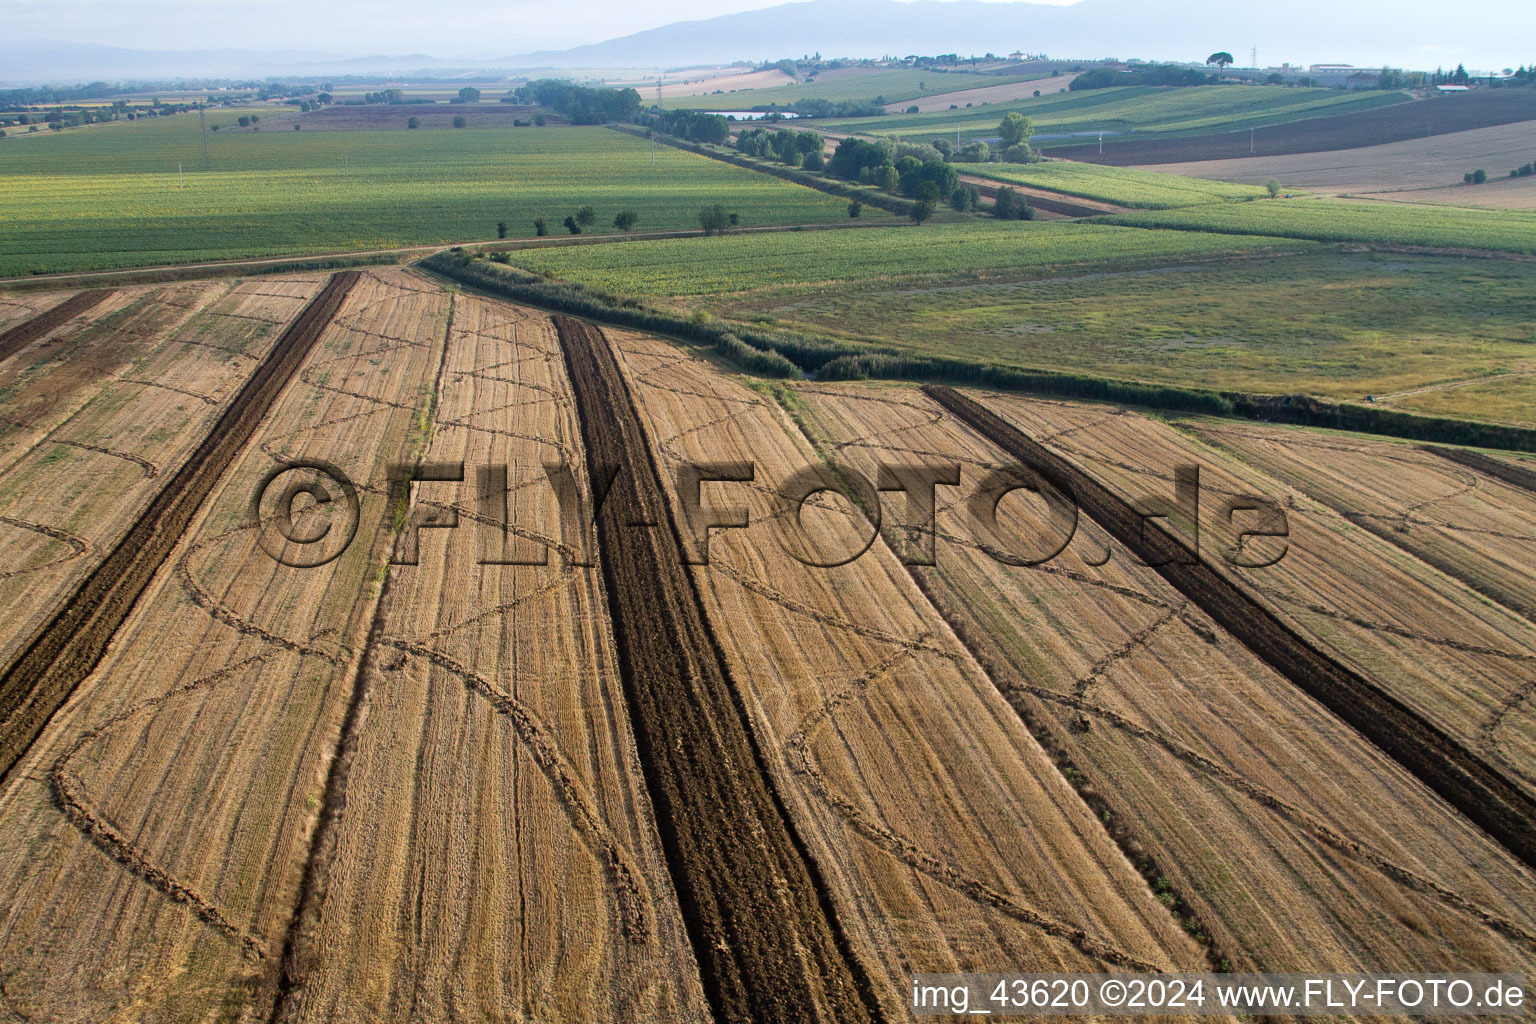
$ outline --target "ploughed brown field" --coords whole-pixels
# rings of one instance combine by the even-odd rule
[[[387,269],[0,297],[0,720],[0,1019],[68,1021],[786,1021],[906,1019],[914,971],[1531,970],[1536,964],[1536,882],[1521,826],[1479,800],[1520,808],[1536,794],[1536,628],[1531,601],[1536,502],[1524,464],[1492,456],[1218,419],[1161,420],[1105,406],[861,384],[762,384],[670,342],[461,292],[413,270]],[[986,531],[966,501],[986,474],[1015,464],[1020,436],[1096,489],[1064,551],[1039,566],[1004,562],[1042,532],[1041,506],[1015,491]],[[1206,586],[1142,563],[1115,510],[1172,489],[1181,465],[1199,465]],[[801,471],[878,481],[881,467],[957,465],[959,485],[939,484],[932,565],[903,495],[821,491],[794,514],[778,493]],[[1289,536],[1239,540],[1220,503],[1235,495],[1268,495],[1286,514]],[[1373,724],[1317,694],[1295,666],[1310,663],[1393,711]],[[790,551],[808,538],[824,551],[869,549],[838,567],[807,566]],[[1282,639],[1271,644],[1212,597],[1249,600]],[[687,468],[747,463],[750,479],[690,483]],[[1428,730],[1434,756],[1407,757],[1392,731]],[[688,514],[691,487],[727,521],[711,530]],[[1235,568],[1221,554],[1275,555],[1267,568]],[[1470,766],[1473,786],[1444,785],[1444,764]]]

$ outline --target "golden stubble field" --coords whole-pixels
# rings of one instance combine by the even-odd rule
[[[1323,650],[1376,684],[1508,775],[1529,794],[1536,793],[1536,720],[1527,697],[1536,686],[1536,625],[1354,522],[1319,500],[1162,421],[1109,408],[990,395],[994,409],[1128,498],[1153,493],[1171,499],[1174,466],[1198,464],[1210,531],[1201,537],[1209,561],[1238,581],[1279,618]],[[1291,536],[1285,557],[1267,569],[1236,569],[1218,556],[1231,542],[1231,526],[1222,529],[1217,517],[1222,499],[1233,494],[1263,494],[1284,504]],[[1438,475],[1399,472],[1399,484],[1410,505],[1446,494]],[[1304,442],[1295,446],[1293,457],[1325,462],[1338,453],[1308,449]],[[1222,427],[1229,441],[1244,441],[1245,424]]]
[[[709,543],[710,563],[692,570],[777,789],[824,879],[840,921],[887,1014],[903,1014],[911,972],[979,970],[1005,963],[1018,970],[1202,969],[1206,958],[1120,854],[1105,831],[891,553],[879,545],[845,568],[821,569],[801,565],[779,547],[772,486],[819,459],[790,420],[766,397],[656,338],[610,330],[648,428],[661,478],[671,480],[683,462],[755,461],[754,484],[713,485],[722,504],[746,506],[751,527],[717,532]],[[839,532],[835,510],[807,511],[807,523],[818,517],[829,533]]]
[[[0,976],[7,1010],[21,1019],[93,1022],[265,1019],[271,1008],[278,968],[356,661],[367,634],[386,546],[376,529],[364,529],[344,556],[322,569],[285,569],[258,547],[247,505],[259,479],[278,458],[318,457],[336,461],[355,479],[380,485],[362,496],[362,521],[374,527],[384,519],[383,480],[387,463],[401,459],[441,354],[447,300],[438,291],[412,290],[403,274],[380,272],[359,283],[245,451],[229,469],[117,635],[106,658],[52,720],[0,792]]]
[[[941,490],[936,566],[913,572],[1024,719],[1032,724],[1154,883],[1166,878],[1165,898],[1212,942],[1212,954],[1240,970],[1358,970],[1530,964],[1536,955],[1536,877],[1415,779],[1270,668],[1087,519],[1063,555],[1037,567],[1006,566],[993,556],[998,539],[976,532],[959,496],[984,473],[1010,460],[915,389],[864,385],[806,385],[792,391],[802,419],[825,453],[868,471],[880,459],[961,463],[963,488]],[[984,395],[982,401],[1011,415],[1026,408],[1031,435],[1057,446],[1086,433],[1107,409]],[[999,509],[1004,538],[1037,537],[1041,520],[1023,500],[1010,497]],[[1152,475],[1135,479],[1132,494],[1169,485]],[[1141,427],[1126,415],[1125,435]]]
[[[457,529],[422,529],[416,563],[391,568],[360,682],[363,698],[345,777],[345,806],[324,843],[313,909],[306,916],[282,1021],[704,1021],[711,1019],[663,858],[630,727],[592,537],[566,536],[544,462],[564,463],[586,487],[586,461],[559,344],[546,314],[461,294],[454,299],[445,358],[435,372],[437,401],[424,461],[464,465],[464,482],[417,482],[415,508],[435,516],[457,515]],[[508,475],[484,488],[478,474],[483,467],[500,467]],[[548,549],[548,565],[485,564],[539,559]]]
[[[8,662],[79,581],[101,561],[207,433],[243,381],[280,333],[325,281],[323,275],[139,289],[116,293],[79,322],[48,334],[0,365],[0,512],[0,578],[16,583],[0,633],[0,663]]]
[[[563,462],[590,503],[586,450],[559,337],[546,314],[445,288],[411,270],[364,272],[113,636],[104,658],[64,703],[0,789],[0,1017],[71,1022],[710,1020],[713,983],[695,960],[698,923],[674,889],[665,806],[652,804],[656,757],[634,736],[626,676],[595,532],[564,517],[543,463]],[[888,1020],[904,1016],[914,970],[1531,969],[1536,958],[1536,876],[1388,758],[1261,661],[1090,522],[1057,562],[1010,568],[993,559],[950,488],[941,488],[937,567],[903,566],[899,501],[886,497],[887,536],[845,567],[812,569],[787,555],[772,486],[831,457],[873,476],[876,460],[958,462],[966,485],[1007,459],[915,388],[870,385],[752,385],[657,337],[583,329],[614,350],[668,496],[684,463],[753,460],[754,482],[705,485],[705,501],[745,506],[748,528],[714,531],[708,563],[687,570],[758,759],[730,766],[772,789],[845,958]],[[1277,496],[1291,517],[1291,550],[1276,568],[1230,572],[1318,646],[1395,694],[1530,788],[1535,628],[1516,606],[1530,586],[1531,492],[1419,448],[1221,421],[1166,422],[1099,406],[981,394],[980,400],[1123,494],[1168,493],[1174,465],[1198,461],[1212,502],[1234,491]],[[118,289],[0,363],[0,550],[16,590],[0,639],[14,651],[102,559],[230,405],[284,330],[333,278],[297,276]],[[289,568],[261,549],[248,502],[266,472],[294,459],[332,461],[359,485],[358,537],[339,559],[317,568]],[[868,531],[863,510],[825,496],[808,504],[804,521],[829,540]],[[463,481],[423,479],[392,497],[390,465],[463,465]],[[0,305],[0,331],[69,298],[38,294]],[[1028,530],[1030,510],[1010,499],[1000,507],[1004,535]]]

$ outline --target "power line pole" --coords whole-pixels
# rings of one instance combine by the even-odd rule
[[[178,188],[183,187],[184,183],[182,164],[182,162],[178,160]]]
[[[1255,128],[1251,127],[1250,130],[1250,155],[1255,154],[1255,143],[1254,138]]]

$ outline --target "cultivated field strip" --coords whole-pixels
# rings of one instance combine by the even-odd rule
[[[67,342],[67,351],[39,350],[37,360],[20,359],[0,369],[0,386],[7,394],[0,411],[0,578],[16,586],[0,626],[0,664],[8,664],[80,581],[104,559],[211,428],[285,326],[300,313],[326,279],[317,277],[220,283],[145,293],[144,301],[124,310],[111,330],[78,332],[89,337]]]
[[[1207,561],[1231,574],[1274,613],[1313,642],[1411,706],[1518,783],[1527,794],[1536,793],[1536,710],[1530,698],[1536,690],[1536,630],[1530,622],[1394,543],[1388,543],[1316,499],[1246,461],[1241,447],[1256,439],[1273,443],[1272,429],[1198,419],[1181,430],[1136,414],[1112,415],[1102,406],[1031,401],[999,396],[987,401],[1123,494],[1169,494],[1175,464],[1200,464],[1205,497]],[[1464,507],[1469,516],[1497,515],[1493,529],[1510,537],[1486,539],[1511,544],[1508,555],[1489,554],[1494,561],[1518,558],[1531,528],[1521,521],[1529,502],[1515,491],[1488,491],[1508,508],[1478,504],[1481,482],[1468,477],[1441,478],[1441,489],[1417,493],[1414,476],[1403,472],[1397,486],[1416,497],[1396,504],[1418,506],[1411,514],[1459,528],[1463,520],[1436,516],[1441,499],[1449,499],[1448,513]],[[1219,552],[1234,542],[1232,527],[1224,524],[1220,505],[1234,494],[1265,494],[1284,503],[1290,536],[1284,558],[1266,569],[1229,568]],[[1287,433],[1290,466],[1348,460],[1383,443],[1298,430]],[[1485,573],[1468,558],[1459,564],[1459,575],[1511,589],[1524,569],[1507,565]],[[1439,545],[1478,534],[1449,527]],[[1429,488],[1435,474],[1417,481]],[[1520,468],[1504,458],[1493,463]]]
[[[7,331],[14,326],[32,318],[70,297],[68,292],[0,292],[0,331]]]
[[[116,636],[104,660],[50,722],[0,794],[0,981],[4,1019],[73,1022],[267,1020],[324,786],[377,596],[377,580],[389,549],[384,485],[387,465],[408,457],[440,357],[447,301],[439,293],[419,294],[404,274],[367,274],[356,284],[247,445],[233,460]],[[318,569],[281,566],[259,546],[249,504],[255,487],[278,460],[331,459],[362,486],[359,536],[340,558]]]
[[[1018,403],[987,401],[1047,442],[1043,445],[988,408],[950,389],[928,388],[938,402],[984,431],[1014,457],[1030,460],[1069,486],[1084,512],[1149,562],[1163,562],[1158,572],[1288,679],[1347,721],[1528,864],[1536,857],[1536,808],[1518,754],[1533,738],[1507,732],[1490,744],[1485,725],[1507,711],[1507,700],[1528,688],[1520,679],[1534,667],[1530,656],[1442,593],[1466,591],[1421,563],[1416,566],[1367,534],[1331,538],[1320,528],[1330,517],[1291,516],[1287,556],[1266,569],[1230,570],[1207,537],[1198,564],[1181,564],[1187,550],[1154,519],[1147,524],[1145,549],[1139,542],[1142,521],[1126,500],[1159,490],[1169,500],[1174,464],[1201,464],[1207,503],[1217,505],[1221,495],[1283,493],[1275,481],[1222,480],[1220,455],[1142,417],[1093,414],[1049,428],[1035,414],[1020,416]],[[1420,639],[1428,649],[1464,654],[1467,673],[1430,678],[1406,667],[1398,641]],[[1107,446],[1114,455],[1082,464],[1071,453],[1078,446],[1090,451]],[[1408,620],[1395,628],[1377,606],[1384,595]],[[1445,635],[1426,636],[1421,625],[1428,620]],[[1117,480],[1106,467],[1128,474],[1134,483]],[[1522,621],[1506,613],[1501,618],[1517,629]],[[1104,477],[1106,485],[1080,467],[1085,464]],[[1459,626],[1476,631],[1464,638],[1455,634]]]
[[[588,557],[588,538],[563,536],[559,508],[542,464],[567,465],[586,488],[586,460],[558,340],[545,314],[465,294],[455,297],[424,462],[465,464],[464,482],[417,482],[414,508],[442,520],[457,516],[457,530],[421,530],[417,564],[392,566],[361,670],[359,713],[339,790],[343,809],[327,826],[314,870],[313,903],[291,957],[291,985],[277,1019],[287,1021],[710,1021],[710,1014],[666,867],[630,728],[601,578]],[[491,509],[482,502],[479,469],[500,466],[507,475],[487,488]]]
[[[1487,475],[1532,493],[1536,493],[1536,469],[1530,466],[1496,458],[1476,451],[1438,446],[1425,446],[1426,451],[1477,470]]]
[[[0,334],[0,360],[7,359],[27,345],[45,336],[55,329],[84,314],[108,298],[113,293],[109,290],[91,290],[76,293],[58,304],[7,330]]]
[[[595,326],[567,317],[555,317],[586,446],[590,481],[618,472],[596,526],[604,581],[631,716],[670,868],[710,1002],[719,1021],[859,1021],[875,1019],[874,1001],[825,903],[823,885],[768,778],[725,659],[688,569],[638,405],[649,396],[633,396],[610,342]]]
[[[139,519],[0,677],[0,780],[4,779],[56,708],[95,666],[107,645],[224,470],[248,440],[322,332],[358,277],[356,271],[337,274],[287,329],[184,464],[154,497]]]
[[[684,462],[754,461],[755,483],[705,485],[705,501],[746,508],[751,526],[713,532],[707,565],[691,570],[768,772],[825,885],[827,898],[888,1019],[904,1019],[912,971],[980,970],[1003,962],[1019,970],[1197,969],[1205,958],[1126,862],[1092,812],[1070,788],[895,558],[880,546],[841,569],[807,568],[781,550],[774,487],[820,460],[771,400],[655,337],[612,331],[663,477],[670,484]],[[830,503],[813,505],[804,521],[830,537],[848,524]]]
[[[1438,448],[1422,448],[1355,437],[1331,438],[1307,431],[1210,423],[1198,426],[1198,435],[1370,532],[1536,624],[1536,494],[1517,485],[1521,468],[1473,452]],[[1509,638],[1517,645],[1536,641],[1536,631],[1522,630]]]
[[[1281,677],[1148,567],[1135,564],[1126,548],[1085,519],[1064,554],[1035,568],[1001,564],[996,539],[980,533],[964,502],[983,474],[1015,462],[914,388],[822,384],[796,386],[787,400],[822,452],[872,477],[877,462],[960,463],[961,487],[938,489],[936,566],[910,570],[1018,711],[1154,884],[1167,879],[1160,896],[1212,940],[1211,957],[1241,970],[1469,969],[1469,965],[1530,964],[1536,959],[1536,876],[1348,726]],[[999,508],[1000,533],[1023,546],[1042,527],[1030,504],[1010,497]],[[885,500],[886,536],[899,543],[902,501],[894,494]]]

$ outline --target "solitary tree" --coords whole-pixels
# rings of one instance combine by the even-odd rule
[[[1231,53],[1223,51],[1218,51],[1210,55],[1205,62],[1209,65],[1215,65],[1219,68],[1223,68],[1226,66],[1234,63],[1234,58]]]
[[[722,235],[729,224],[729,214],[721,204],[714,204],[700,210],[699,221],[706,235],[713,234]]]
[[[420,125],[419,118],[414,116],[408,118],[407,125],[408,129],[418,129]]]
[[[564,225],[572,235],[577,235],[581,233],[582,229],[574,217],[568,215],[564,221]]]
[[[463,102],[478,102],[481,98],[481,94],[480,90],[467,86],[460,89],[458,93],[458,98]]]
[[[638,221],[638,215],[635,211],[629,210],[625,210],[619,212],[615,217],[613,223],[618,230],[627,232],[632,230]]]
[[[849,218],[855,219],[860,218],[863,204],[857,200],[851,200],[848,205],[848,214]]]
[[[548,229],[547,224],[544,218],[536,218],[534,222],[536,236],[543,237],[548,235]]]
[[[1485,183],[1487,179],[1487,175],[1485,169],[1476,169],[1472,175],[1472,184],[1481,184]]]
[[[575,222],[584,228],[590,228],[596,221],[596,213],[593,207],[589,205],[584,205],[579,207],[575,214]]]
[[[1266,184],[1266,188],[1271,198],[1277,198],[1281,192],[1281,185],[1277,180],[1271,179]]]
[[[933,215],[935,207],[933,200],[929,198],[923,198],[914,203],[909,212],[910,219],[919,226]]]
[[[1004,148],[1024,144],[1032,135],[1032,126],[1030,120],[1015,111],[1008,114],[1003,118],[998,127],[999,136]]]
[[[508,227],[506,222],[502,221],[497,223],[497,237],[504,240],[507,236]]]
[[[452,120],[452,126],[457,129],[461,129],[467,127],[467,119],[461,115],[457,115]]]

